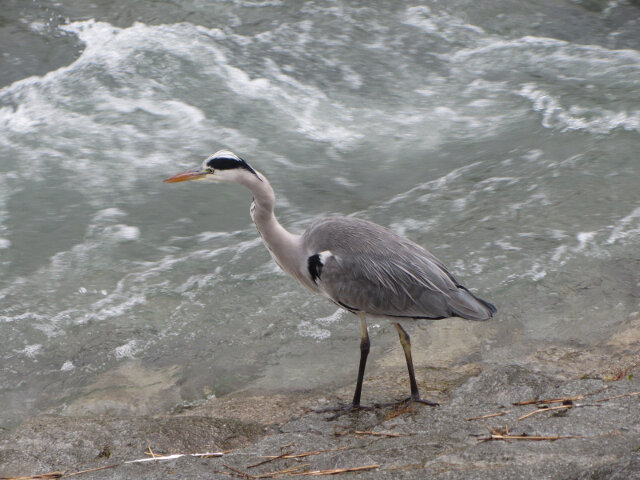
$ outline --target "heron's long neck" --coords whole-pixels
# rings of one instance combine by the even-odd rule
[[[267,179],[260,173],[260,179],[254,177],[242,183],[253,192],[254,200],[251,209],[251,216],[266,246],[275,260],[281,268],[294,277],[298,277],[299,258],[302,254],[300,236],[292,234],[281,226],[274,214],[275,200],[274,191]]]

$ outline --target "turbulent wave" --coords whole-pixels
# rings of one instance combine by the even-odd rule
[[[305,3],[293,10],[280,2],[232,2],[218,6],[226,23],[200,12],[209,22],[115,25],[104,19],[77,21],[63,25],[55,34],[77,38],[79,53],[74,61],[40,76],[26,77],[0,89],[0,360],[0,393],[8,400],[7,418],[63,405],[82,395],[86,387],[127,362],[140,362],[170,371],[184,400],[227,392],[262,377],[261,384],[285,383],[290,372],[318,371],[313,360],[330,352],[341,365],[348,352],[335,348],[359,335],[349,316],[298,289],[270,260],[248,218],[249,195],[240,189],[198,185],[165,186],[161,180],[222,147],[234,149],[272,180],[278,195],[277,212],[283,224],[300,233],[316,216],[332,213],[354,214],[387,225],[430,249],[472,288],[501,306],[508,332],[522,327],[527,335],[538,335],[538,322],[553,331],[558,310],[564,314],[558,337],[583,340],[607,322],[601,318],[582,319],[589,300],[573,301],[583,278],[596,278],[609,262],[625,262],[640,243],[638,136],[640,129],[640,55],[624,22],[613,33],[609,27],[621,6],[599,13],[608,28],[587,38],[578,32],[557,33],[551,20],[534,25],[518,13],[505,12],[500,22],[471,5],[464,11],[441,5],[367,5]],[[630,305],[630,279],[610,273],[603,288],[617,305]],[[49,387],[61,393],[47,400],[32,393]],[[29,393],[37,399],[25,406],[20,399]],[[50,30],[33,25],[44,36]]]

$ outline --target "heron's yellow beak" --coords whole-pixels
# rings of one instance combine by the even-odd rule
[[[191,180],[195,180],[204,177],[208,173],[203,171],[201,167],[195,167],[172,176],[164,180],[165,183],[173,183]]]

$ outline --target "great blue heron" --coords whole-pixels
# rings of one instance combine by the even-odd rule
[[[462,286],[438,259],[418,245],[375,223],[351,217],[328,217],[315,220],[303,235],[292,234],[283,228],[274,215],[275,194],[266,177],[229,150],[220,150],[203,161],[202,165],[175,175],[164,181],[170,183],[192,180],[223,183],[237,183],[245,186],[252,192],[254,200],[250,208],[250,214],[271,256],[282,269],[310,290],[323,295],[342,308],[360,317],[361,330],[360,357],[356,389],[349,409],[360,409],[361,391],[366,362],[370,347],[366,316],[389,318],[397,330],[404,351],[410,379],[411,396],[403,401],[437,405],[420,397],[412,362],[410,337],[399,322],[406,320],[458,317],[473,320],[485,320],[492,317],[497,310],[492,304],[475,296]]]

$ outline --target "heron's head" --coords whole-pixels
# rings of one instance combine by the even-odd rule
[[[185,171],[172,176],[163,181],[167,183],[172,183],[190,180],[196,180],[220,183],[241,183],[242,179],[248,176],[260,179],[258,173],[246,162],[232,152],[227,150],[220,150],[207,158],[203,161],[202,165]]]

